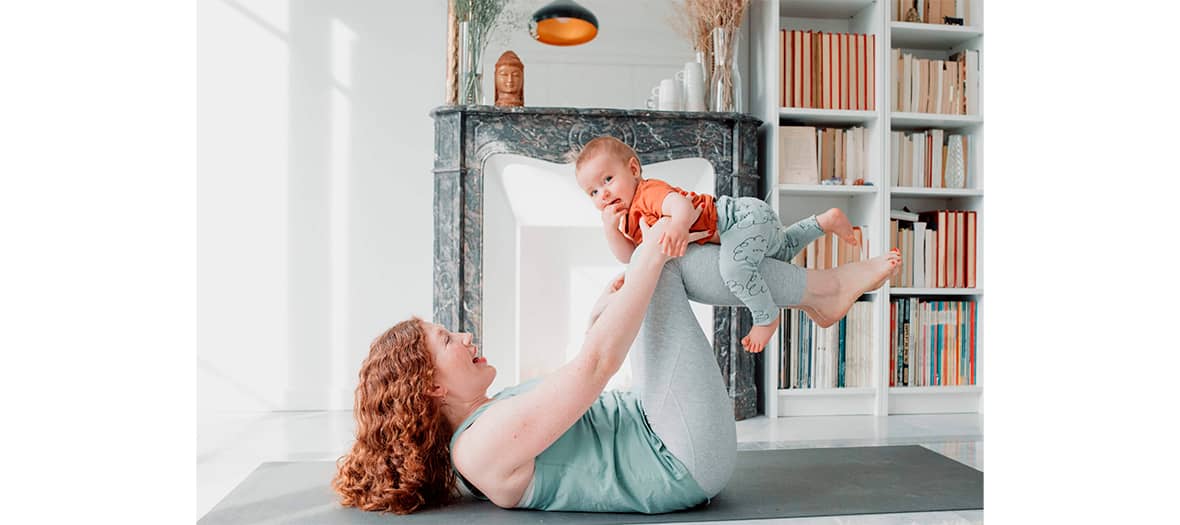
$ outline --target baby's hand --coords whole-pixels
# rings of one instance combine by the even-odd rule
[[[689,226],[680,227],[670,223],[659,238],[659,243],[662,253],[671,257],[679,257],[684,255],[689,239]]]
[[[613,204],[605,206],[601,211],[601,216],[604,228],[608,230],[618,230],[621,220],[625,215],[627,210],[621,204]]]

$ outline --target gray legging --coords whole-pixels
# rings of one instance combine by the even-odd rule
[[[675,456],[683,462],[696,481],[710,498],[720,492],[732,475],[736,458],[736,432],[732,400],[728,397],[714,354],[689,305],[689,299],[704,304],[740,306],[741,302],[724,283],[718,269],[719,245],[690,245],[683,257],[669,261],[663,269],[638,336],[632,366],[636,383],[650,426]],[[806,276],[804,269],[776,259],[765,258],[758,268],[779,307],[798,305],[802,298]]]

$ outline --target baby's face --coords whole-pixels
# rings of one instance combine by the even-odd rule
[[[584,162],[576,174],[577,183],[598,210],[615,203],[621,204],[623,209],[629,209],[639,181],[639,165],[637,160],[632,158],[627,162],[608,154],[600,154]]]

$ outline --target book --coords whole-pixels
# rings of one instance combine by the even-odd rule
[[[950,235],[950,227],[947,209],[919,213],[920,218],[927,224],[927,228],[933,228],[936,234],[934,259],[934,263],[927,268],[934,270],[934,287],[939,288],[948,287],[948,273],[947,269],[948,259],[947,249],[949,240],[953,240],[953,235]]]
[[[947,270],[946,283],[945,288],[957,288],[957,272],[960,261],[958,251],[957,234],[958,212],[951,210],[947,210],[947,217],[948,224],[946,266]]]
[[[801,49],[800,55],[801,59],[800,64],[801,74],[802,78],[800,83],[801,87],[801,97],[799,107],[813,107],[812,102],[812,40],[813,40],[812,31],[800,31]]]
[[[820,155],[820,172],[821,180],[834,180],[836,176],[835,161],[836,163],[836,130],[830,129],[822,129],[822,141]]]
[[[811,58],[812,62],[811,67],[811,101],[808,107],[815,108],[823,108],[823,51],[822,42],[824,33],[821,31],[810,32],[811,40]]]
[[[862,149],[861,138],[862,134],[860,131],[864,128],[852,128],[845,131],[845,163],[846,171],[844,179],[844,185],[852,185],[857,179],[863,179],[862,169],[863,161],[861,153]]]
[[[819,184],[819,172],[816,154],[816,128],[808,126],[783,126],[779,128],[780,152],[780,182],[788,184]]]
[[[858,72],[857,109],[864,110],[870,109],[867,102],[868,80],[868,71],[867,71],[869,60],[867,56],[868,49],[867,48],[868,35],[858,34],[858,52],[857,61]]]
[[[929,131],[931,148],[930,150],[931,166],[930,171],[932,176],[931,179],[932,183],[930,187],[935,188],[940,188],[944,187],[943,180],[943,170],[942,147],[944,136],[944,131],[940,129],[933,129]]]
[[[913,225],[913,246],[910,253],[913,261],[913,277],[911,281],[913,287],[921,287],[925,286],[926,280],[926,268],[925,259],[926,249],[925,245],[926,241],[926,223],[917,220]]]
[[[846,163],[847,159],[846,155],[845,146],[846,130],[832,130],[834,135],[834,179],[844,185],[846,178]]]
[[[832,109],[832,91],[834,67],[833,68],[832,45],[832,33],[820,33],[821,61],[821,107],[825,109]]]
[[[840,56],[841,60],[840,71],[840,81],[839,85],[840,93],[840,101],[839,108],[843,110],[850,109],[848,93],[849,83],[850,64],[849,43],[851,38],[850,34],[845,33],[840,35]]]
[[[967,264],[966,269],[966,281],[965,285],[968,289],[977,287],[976,276],[976,211],[967,211],[967,223],[965,243],[966,257]]]
[[[867,43],[867,54],[868,58],[867,65],[867,109],[871,111],[875,109],[876,92],[875,88],[876,70],[875,50],[876,46],[875,35],[866,35]]]
[[[955,250],[956,256],[956,272],[955,287],[961,288],[966,287],[966,270],[967,266],[966,257],[966,211],[957,211],[955,224],[956,230],[956,246]]]
[[[921,286],[933,289],[936,285],[935,278],[934,264],[937,247],[936,246],[937,238],[934,231],[928,229],[925,231],[924,252],[924,261],[923,265],[925,274],[925,279]]]
[[[780,30],[779,40],[780,54],[780,106],[787,107],[792,105],[792,88],[793,84],[791,62],[793,55],[789,30]]]

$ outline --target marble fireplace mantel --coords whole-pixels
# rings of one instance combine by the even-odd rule
[[[472,333],[476,344],[482,344],[484,165],[495,154],[513,154],[558,163],[572,162],[568,155],[599,135],[613,135],[633,147],[643,165],[685,158],[704,158],[714,169],[716,195],[760,196],[763,190],[757,168],[759,119],[739,113],[683,112],[640,110],[471,106],[441,106],[430,112],[435,121],[434,208],[434,321],[451,329]],[[750,328],[750,315],[744,308],[714,307],[714,350],[735,406],[735,418],[744,419],[760,413],[761,359],[740,349],[740,337]]]

